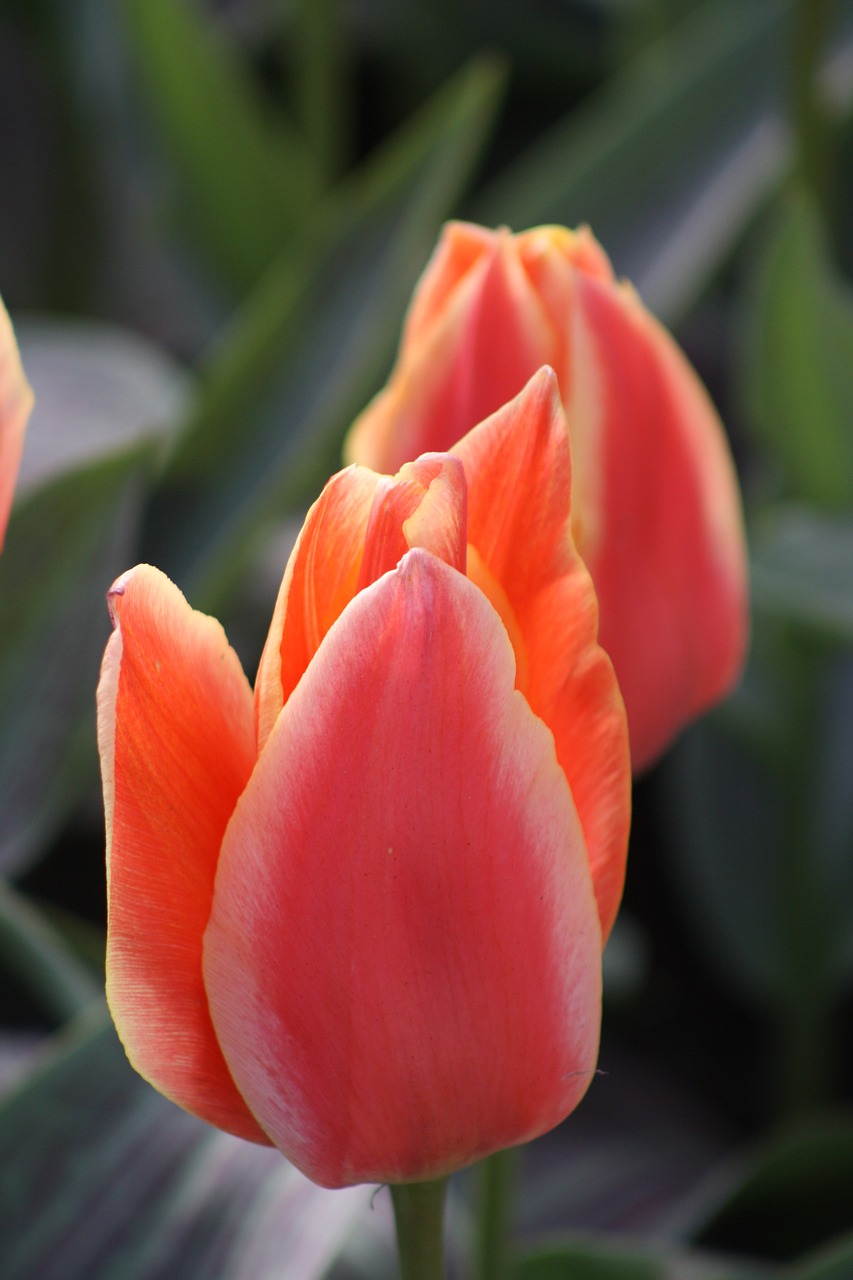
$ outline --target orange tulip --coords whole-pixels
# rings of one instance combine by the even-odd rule
[[[577,546],[593,577],[601,610],[600,640],[613,662],[625,700],[635,769],[653,762],[683,725],[725,695],[741,673],[747,630],[746,556],[737,482],[722,426],[702,385],[679,348],[643,306],[631,285],[615,281],[608,259],[588,229],[539,228],[517,235],[459,223],[448,225],[411,303],[398,360],[388,385],[355,422],[345,448],[346,459],[389,471],[428,449],[448,449],[486,415],[510,399],[542,364],[557,372],[571,436],[574,465],[573,530]]]
[[[10,319],[0,299],[0,547],[1,551],[10,512],[23,447],[24,433],[33,403],[32,392],[24,375]]]
[[[120,1034],[136,1069],[180,1105],[235,1134],[274,1145],[322,1186],[427,1180],[546,1131],[569,1113],[584,1094],[596,1061],[600,1012],[600,956],[621,895],[629,818],[630,773],[624,712],[610,662],[597,644],[595,592],[569,536],[569,446],[553,376],[543,371],[518,397],[470,434],[453,455],[426,455],[389,478],[356,466],[335,475],[311,510],[288,563],[253,694],[218,622],[192,611],[175,586],[154,568],[139,565],[109,592],[115,629],[105,653],[98,701],[108,854],[108,999]]]

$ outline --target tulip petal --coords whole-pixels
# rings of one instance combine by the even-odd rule
[[[438,318],[462,279],[480,260],[493,254],[497,233],[480,225],[452,220],[445,225],[437,245],[417,284],[405,322],[402,347],[410,346],[421,339]]]
[[[0,300],[0,551],[2,549],[22,453],[25,429],[33,405],[33,393],[24,375],[10,319]]]
[[[351,467],[333,476],[309,511],[286,568],[259,666],[255,688],[255,709],[258,751],[263,747],[281,709],[307,667],[327,631],[357,590],[369,514],[380,477],[363,467]]]
[[[362,590],[384,573],[394,569],[407,551],[416,546],[429,551],[448,564],[464,573],[466,564],[467,497],[464,470],[460,461],[449,454],[427,454],[403,467],[396,477],[381,477],[376,490],[368,523],[358,588]]]
[[[624,707],[610,661],[597,641],[598,618],[595,592],[588,573],[573,544],[570,527],[571,464],[567,429],[555,375],[543,368],[518,397],[467,435],[452,451],[462,460],[468,481],[469,501],[468,538],[489,574],[501,587],[513,614],[507,630],[520,632],[526,681],[522,689],[534,712],[548,724],[555,736],[557,756],[567,776],[585,834],[605,939],[615,918],[623,886],[630,815],[630,771]]]
[[[382,471],[396,471],[407,461],[429,451],[446,451],[473,426],[517,394],[537,368],[558,358],[558,338],[519,258],[508,230],[492,235],[486,249],[457,283],[432,327],[402,346],[399,360],[389,384],[356,420],[345,442],[346,456]],[[427,274],[424,286],[431,289]]]
[[[112,1015],[129,1057],[136,1070],[176,1103],[223,1129],[260,1142],[267,1142],[230,1078],[211,1023],[201,975],[202,938],[210,910],[216,864],[225,827],[253,768],[255,757],[251,690],[218,622],[193,611],[175,586],[156,569],[141,565],[114,584],[109,598],[116,628],[105,653],[98,695],[98,724],[107,830],[108,906],[107,993]]]
[[[613,660],[627,706],[635,770],[654,760],[684,724],[705,710],[731,688],[743,663],[748,628],[745,540],[736,476],[722,426],[702,385],[669,335],[645,309],[629,286],[607,287],[590,278],[578,280],[577,339],[573,359],[596,375],[573,379],[577,400],[570,408],[572,440],[580,440],[595,476],[596,508],[609,518],[579,529],[577,542],[595,581],[601,609],[601,641]]]
[[[242,1093],[277,1146],[314,1180],[325,1186],[431,1178],[549,1129],[575,1106],[589,1083],[596,1059],[600,1010],[600,930],[582,834],[551,735],[514,687],[513,651],[495,611],[474,584],[433,556],[416,548],[392,571],[359,594],[332,628],[281,714],[225,835],[205,945],[205,980],[217,1035]]]

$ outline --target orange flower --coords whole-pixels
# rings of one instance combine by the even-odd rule
[[[139,566],[114,584],[109,600],[116,628],[105,653],[98,702],[108,853],[108,1000],[129,1057],[140,1073],[182,1106],[229,1131],[273,1144],[322,1186],[429,1179],[542,1133],[568,1115],[585,1091],[596,1061],[600,1014],[600,956],[621,895],[629,820],[630,776],[624,711],[610,663],[596,642],[597,610],[591,582],[571,543],[568,439],[553,375],[543,371],[517,399],[472,432],[453,455],[426,455],[389,478],[356,466],[334,476],[310,511],[287,567],[253,694],[218,622],[192,611],[176,588],[153,567]]]
[[[747,635],[746,557],[738,488],[724,432],[706,392],[675,342],[645,309],[630,285],[616,281],[606,256],[589,231],[544,226],[518,235],[458,223],[448,225],[413,298],[396,367],[387,386],[354,424],[345,448],[346,459],[388,471],[428,449],[448,449],[485,416],[510,399],[543,364],[556,370],[570,430],[574,463],[573,528],[576,543],[593,577],[601,610],[600,640],[613,662],[627,707],[634,768],[652,763],[683,725],[728,693],[741,671]]]
[[[24,433],[33,403],[32,392],[24,375],[10,319],[0,299],[0,549],[1,551],[8,521],[23,447]]]

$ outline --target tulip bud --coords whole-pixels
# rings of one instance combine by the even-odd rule
[[[746,555],[738,485],[723,428],[704,388],[676,343],[645,309],[631,285],[615,280],[609,261],[588,229],[538,228],[518,235],[458,223],[448,225],[417,289],[408,314],[398,359],[388,384],[354,424],[345,446],[346,459],[389,471],[426,450],[448,450],[478,422],[513,397],[541,365],[555,369],[570,431],[574,467],[572,521],[576,544],[591,573],[599,599],[601,642],[613,661],[627,707],[634,769],[653,763],[683,725],[727,694],[740,674],[747,637]]]

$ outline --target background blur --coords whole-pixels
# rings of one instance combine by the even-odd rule
[[[386,1192],[320,1192],[273,1154],[212,1132],[163,1101],[127,1067],[103,1008],[103,835],[94,738],[93,693],[109,625],[103,594],[118,572],[145,558],[170,573],[195,606],[220,616],[250,673],[259,654],[294,525],[337,463],[344,429],[388,375],[407,299],[448,216],[523,228],[543,222],[590,223],[615,264],[684,344],[720,407],[740,467],[748,518],[754,593],[752,657],[741,689],[638,783],[625,908],[607,953],[602,1072],[576,1115],[523,1155],[516,1218],[517,1280],[732,1280],[754,1276],[850,1280],[853,1263],[853,4],[844,0],[0,0],[0,281],[37,399],[0,574],[0,1268],[4,1280],[350,1280],[394,1274]],[[460,1277],[471,1248],[472,1178],[453,1180],[450,1235]]]

